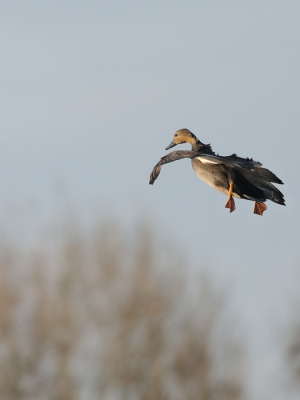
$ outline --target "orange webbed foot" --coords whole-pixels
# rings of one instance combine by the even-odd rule
[[[230,209],[230,213],[234,211],[236,209],[235,205],[235,201],[234,201],[233,197],[230,197],[225,205],[225,208],[229,208]]]
[[[230,209],[230,213],[234,211],[236,209],[235,204],[235,202],[232,196],[233,190],[234,185],[233,182],[229,182],[228,199],[227,203],[225,204],[225,208],[229,208]]]
[[[262,202],[255,202],[254,204],[254,208],[253,213],[261,216],[263,215],[263,212],[267,210],[267,205]]]

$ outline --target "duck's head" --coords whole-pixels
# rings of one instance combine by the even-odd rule
[[[184,143],[188,142],[192,144],[192,146],[196,143],[197,139],[195,135],[187,129],[185,128],[183,129],[181,129],[175,132],[173,139],[170,145],[166,147],[166,151],[167,150],[177,145],[177,144]]]

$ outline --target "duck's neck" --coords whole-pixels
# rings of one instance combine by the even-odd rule
[[[192,144],[192,150],[197,151],[199,151],[203,145],[203,143],[197,138],[195,138],[194,142],[190,144]]]
[[[201,146],[201,142],[199,140],[195,135],[190,132],[191,136],[189,136],[185,138],[185,142],[187,142],[191,144],[192,148],[192,150],[197,151],[199,150],[199,146]]]
[[[210,144],[205,144],[200,141],[194,134],[191,142],[190,140],[190,142],[192,146],[192,150],[195,151],[205,151],[205,152],[210,154],[214,154],[214,153],[211,148]]]
[[[197,148],[197,143],[198,139],[193,135],[192,137],[185,137],[183,141],[179,143],[183,143],[187,142],[191,144],[192,148],[192,150],[196,150]]]

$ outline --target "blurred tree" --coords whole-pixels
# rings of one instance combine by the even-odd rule
[[[0,399],[55,399],[59,400],[92,399],[124,399],[157,400],[161,399],[236,400],[241,399],[242,387],[242,368],[243,358],[239,346],[231,336],[230,324],[223,297],[217,296],[208,279],[203,279],[201,284],[191,284],[188,280],[188,270],[177,251],[156,241],[145,225],[130,239],[116,223],[110,222],[103,224],[88,237],[79,228],[70,227],[61,231],[59,239],[46,246],[41,243],[34,253],[26,252],[21,253],[16,246],[3,245],[0,255],[0,351],[2,355],[0,366]]]

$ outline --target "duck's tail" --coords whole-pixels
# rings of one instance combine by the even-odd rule
[[[284,196],[277,188],[277,190],[272,192],[272,196],[271,196],[270,200],[278,204],[286,206],[285,201]]]
[[[260,185],[261,189],[263,190],[266,197],[268,199],[278,204],[286,206],[285,205],[285,201],[283,193],[270,182],[262,182],[264,183]]]
[[[272,182],[279,184],[283,184],[283,182],[273,173],[267,169],[259,167],[255,167],[251,170],[243,169],[242,172],[244,176],[250,182],[256,187],[260,189],[263,193],[265,200],[270,200],[276,203],[281,205],[285,205],[285,201],[283,193],[275,186]]]

